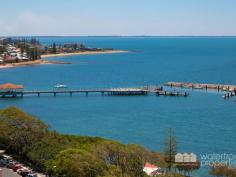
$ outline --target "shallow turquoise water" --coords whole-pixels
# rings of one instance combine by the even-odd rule
[[[55,97],[51,96],[33,97],[27,97],[15,100],[9,99],[0,100],[0,108],[12,105],[17,106],[40,118],[58,131],[64,133],[106,137],[128,143],[137,143],[158,151],[162,150],[166,129],[171,128],[175,129],[179,144],[179,151],[184,152],[194,152],[198,154],[211,153],[236,153],[236,122],[236,103],[231,100],[226,101],[221,98],[222,93],[198,91],[189,91],[191,96],[187,98],[157,97],[152,95],[132,97],[113,97],[97,95],[77,95],[70,97],[66,95]],[[11,82],[24,84],[26,89],[51,89],[57,83],[64,83],[73,88],[129,87],[161,84],[167,81],[179,81],[236,84],[235,76],[236,72],[236,38],[178,37],[169,38],[161,37],[67,37],[47,38],[39,38],[44,43],[81,41],[92,47],[104,47],[128,50],[133,51],[128,53],[109,54],[50,58],[50,60],[67,61],[72,62],[72,65],[43,65],[0,70],[0,83]]]

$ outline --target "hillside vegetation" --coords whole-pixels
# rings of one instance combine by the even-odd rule
[[[125,145],[115,141],[94,137],[63,135],[55,131],[51,131],[48,126],[38,119],[21,111],[17,108],[13,107],[8,108],[0,111],[0,148],[5,150],[16,158],[28,163],[38,170],[45,172],[51,176],[57,177],[61,176],[72,177],[142,177],[146,175],[143,172],[143,165],[147,162],[153,163],[162,166],[163,164],[162,156],[149,151],[142,147],[137,145]]]

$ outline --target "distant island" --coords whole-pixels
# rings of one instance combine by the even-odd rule
[[[116,50],[112,48],[92,48],[88,47],[81,43],[71,43],[59,44],[53,43],[50,45],[44,45],[39,42],[36,38],[24,38],[20,39],[16,38],[0,38],[0,68],[7,68],[11,67],[24,66],[38,64],[70,64],[66,62],[54,62],[45,60],[45,58],[52,57],[63,56],[78,55],[99,54],[116,53],[127,52],[122,50]]]

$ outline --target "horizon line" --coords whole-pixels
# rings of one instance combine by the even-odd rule
[[[236,35],[5,35],[1,36],[0,34],[0,37],[236,37]]]

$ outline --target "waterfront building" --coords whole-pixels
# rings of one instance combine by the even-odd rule
[[[0,87],[0,92],[22,92],[24,87],[22,86],[24,85],[18,85],[10,83],[4,83],[6,84],[1,84]]]
[[[143,170],[146,174],[150,176],[154,176],[162,174],[161,169],[161,168],[149,163],[145,163]]]

